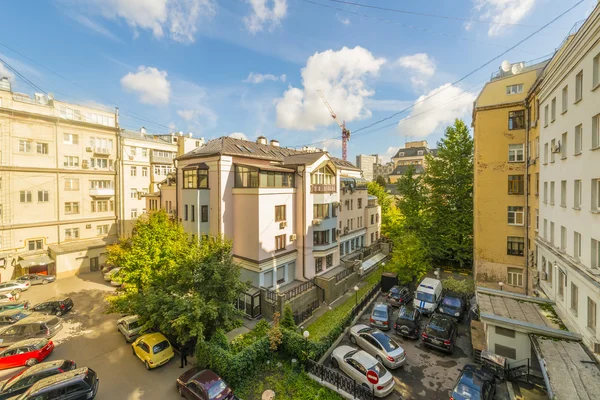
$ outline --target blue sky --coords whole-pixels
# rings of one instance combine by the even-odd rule
[[[577,2],[556,0],[490,0],[454,1],[432,0],[417,2],[385,0],[356,0],[355,3],[446,17],[440,18],[375,9],[329,0],[171,0],[41,0],[3,3],[3,22],[0,26],[0,56],[41,88],[62,99],[79,103],[121,107],[121,125],[134,130],[144,125],[149,132],[165,133],[169,127],[209,139],[239,132],[252,141],[260,135],[279,140],[283,146],[315,145],[341,155],[339,132],[317,92],[321,89],[340,118],[345,119],[353,132],[422,99],[416,107],[381,124],[377,130],[364,129],[349,142],[349,160],[354,161],[354,155],[376,153],[389,156],[409,138],[415,140],[426,139],[433,146],[456,116],[470,121],[473,98],[504,58],[512,62],[535,60],[555,50],[575,23],[587,17],[597,0],[585,0],[572,11],[516,49],[454,87],[448,85],[493,58]],[[31,94],[34,90],[13,76],[15,89]]]

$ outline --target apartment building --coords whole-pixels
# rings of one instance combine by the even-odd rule
[[[373,181],[378,177],[374,173],[374,169],[375,165],[380,164],[380,158],[376,153],[371,155],[356,155],[356,167],[362,171],[362,176],[368,181]]]
[[[373,168],[374,174],[374,179],[376,179],[380,176],[384,178],[387,183],[388,179],[388,176],[393,172],[395,168],[395,164],[391,161],[390,162],[383,164],[375,164]]]
[[[268,143],[266,138],[260,137],[255,142],[223,137],[211,141],[177,159],[177,198],[178,216],[187,231],[195,235],[222,235],[233,240],[233,257],[242,267],[242,279],[250,281],[255,288],[277,288],[306,281],[328,272],[340,264],[340,250],[351,252],[369,244],[367,217],[368,212],[379,215],[379,206],[369,203],[365,179],[360,177],[360,170],[348,162],[336,158],[323,151],[300,151],[281,147],[275,139]],[[377,215],[372,228],[374,241],[378,236],[380,221]]]
[[[597,320],[600,297],[600,88],[600,5],[593,12],[576,33],[566,40],[546,68],[543,81],[539,88],[541,162],[540,167],[540,184],[543,188],[539,208],[539,233],[537,239],[537,264],[541,294],[555,301],[555,309],[568,328],[581,334],[584,342],[596,355],[600,353],[600,331]]]
[[[5,78],[0,81],[0,268],[0,280],[5,281],[27,273],[38,272],[61,276],[97,269],[105,262],[105,245],[116,239],[117,231],[116,220],[117,200],[115,193],[117,174],[117,113],[66,103],[37,92],[33,98],[25,94],[12,92],[9,81]]]
[[[528,225],[531,217],[528,193],[531,193],[531,175],[535,169],[528,170],[528,161],[531,157],[528,142],[535,139],[536,133],[529,134],[528,121],[532,113],[527,111],[532,109],[535,117],[535,99],[532,106],[527,100],[527,94],[537,82],[548,61],[525,67],[516,73],[500,71],[485,85],[474,104],[473,119],[475,152],[474,191],[474,274],[479,285],[527,294],[533,283],[527,271],[527,262],[531,241],[529,237]],[[535,194],[531,201],[536,202]]]
[[[429,149],[427,141],[420,141],[406,142],[404,148],[399,149],[392,159],[394,166],[394,170],[388,175],[389,183],[395,183],[406,173],[409,165],[414,165],[416,174],[422,174],[425,170],[427,166],[425,157],[429,154],[435,156],[437,153],[437,149]]]

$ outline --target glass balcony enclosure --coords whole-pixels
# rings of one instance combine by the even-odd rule
[[[284,172],[285,170],[275,167],[265,166],[265,170],[255,166],[235,165],[235,188],[294,188],[294,172]]]

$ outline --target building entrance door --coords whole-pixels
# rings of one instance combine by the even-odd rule
[[[90,260],[90,271],[97,271],[99,268],[99,258],[97,257],[91,257]]]

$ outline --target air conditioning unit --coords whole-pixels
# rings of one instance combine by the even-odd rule
[[[90,224],[86,224],[86,229],[91,229],[92,227],[92,225]]]
[[[87,160],[82,160],[82,168],[84,169],[88,169],[89,167],[89,161]]]
[[[283,229],[287,227],[287,222],[280,222],[279,227],[281,229]]]
[[[560,141],[559,143],[553,146],[551,146],[551,152],[554,153],[560,153],[561,149]]]
[[[537,121],[538,120],[534,121],[531,123],[531,127],[534,128],[537,126]]]
[[[349,231],[349,227],[345,227],[344,230],[344,234],[347,234]]]
[[[341,233],[341,229],[337,229],[336,231],[337,235],[340,235]]]
[[[290,237],[290,241],[295,241],[297,239],[297,235],[296,234],[292,234],[288,237]]]
[[[332,205],[333,203],[333,207],[340,207],[341,205],[341,203],[339,202],[333,202]]]
[[[92,147],[86,147],[86,152],[92,152]]]
[[[322,220],[320,219],[313,219],[312,222],[313,225],[320,225]]]
[[[132,155],[130,155],[129,158],[129,160],[134,160],[135,157]]]

